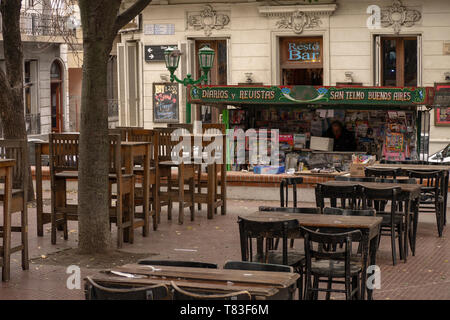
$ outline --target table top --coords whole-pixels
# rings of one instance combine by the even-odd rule
[[[386,169],[391,168],[395,169],[398,168],[408,170],[450,170],[450,165],[430,165],[410,164],[375,164],[367,167],[370,168],[382,168]]]
[[[318,183],[327,186],[344,186],[359,185],[370,188],[377,188],[381,189],[392,188],[396,187],[400,188],[402,192],[413,193],[420,193],[421,189],[421,186],[417,184],[392,183],[372,182],[345,181],[344,181],[326,181],[328,182]]]
[[[11,159],[0,159],[0,167],[10,167],[15,165],[16,161],[17,160]]]
[[[382,221],[382,217],[369,216],[341,216],[335,215],[313,214],[306,214],[275,212],[258,211],[242,217],[254,221],[268,222],[290,220],[297,220],[301,226],[307,227],[326,228],[358,229],[369,229],[378,228]]]
[[[245,290],[249,291],[253,295],[270,296],[278,292],[278,289],[287,288],[295,284],[300,275],[295,273],[275,272],[235,270],[179,267],[163,266],[154,266],[134,264],[129,264],[124,266],[114,268],[109,271],[144,276],[144,278],[131,278],[123,277],[109,273],[97,275],[93,276],[94,281],[120,283],[124,284],[129,283],[147,285],[160,283],[170,285],[170,281],[174,281],[178,285],[184,288],[191,288],[229,292]]]

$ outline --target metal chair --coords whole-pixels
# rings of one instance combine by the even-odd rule
[[[443,192],[447,192],[447,190],[442,191],[444,183],[444,174],[440,171],[420,171],[408,170],[408,174],[410,178],[418,179],[421,186],[421,196],[419,204],[419,210],[422,212],[431,212],[435,214],[439,238],[442,236],[445,218],[444,217],[444,196]],[[417,226],[417,221],[414,221],[414,225]],[[413,238],[415,238],[415,234],[413,234]],[[414,233],[416,231],[414,227]]]
[[[247,291],[240,291],[227,294],[203,294],[195,293],[184,290],[177,286],[175,282],[171,281],[171,286],[173,289],[173,300],[251,300],[251,294]]]
[[[343,233],[326,233],[316,232],[306,228],[300,227],[304,237],[306,261],[306,280],[305,299],[313,299],[318,300],[318,292],[327,292],[326,298],[329,299],[331,292],[345,293],[347,300],[360,299],[360,275],[362,271],[361,263],[351,261],[352,245],[352,239],[362,236],[359,230]],[[331,284],[344,284],[345,289],[333,289]],[[319,285],[322,281],[328,284],[326,289],[320,288]],[[337,278],[345,280],[335,280]],[[340,249],[336,250],[339,245]],[[326,280],[321,279],[326,278]]]
[[[391,236],[391,242],[393,266],[397,264],[396,255],[396,238],[398,238],[400,258],[406,262],[407,259],[406,254],[406,249],[407,243],[403,244],[403,234],[408,232],[408,226],[405,220],[406,216],[403,212],[398,212],[398,204],[401,191],[400,187],[388,188],[372,188],[362,187],[363,201],[363,208],[366,209],[375,201],[391,201],[391,210],[388,212],[384,211],[384,208],[378,208],[376,215],[382,217],[381,230],[379,239],[384,235]]]
[[[160,260],[154,260],[142,259],[138,261],[138,264],[145,265],[166,266],[179,267],[196,268],[200,268],[217,269],[218,265],[216,264],[200,262],[188,261],[182,261]]]
[[[303,183],[303,178],[301,177],[292,177],[290,178],[283,178],[280,183],[280,206],[283,207],[288,207],[289,205],[289,186],[292,185],[293,193],[293,207],[296,208],[297,206],[298,199],[297,198],[297,185]]]
[[[169,295],[169,289],[164,285],[158,285],[142,287],[133,287],[117,285],[108,284],[108,286],[99,284],[89,277],[86,277],[85,290],[85,296],[86,300],[160,300],[167,299]]]

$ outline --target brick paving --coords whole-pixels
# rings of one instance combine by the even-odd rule
[[[222,264],[228,260],[240,260],[239,234],[236,221],[239,215],[244,216],[256,210],[259,205],[277,205],[277,202],[265,201],[251,201],[229,200],[228,205],[228,214],[224,216],[218,215],[212,220],[206,220],[206,208],[196,214],[196,220],[192,223],[189,218],[189,211],[185,210],[185,224],[181,226],[176,223],[178,211],[174,209],[172,222],[168,221],[164,210],[162,214],[162,222],[157,232],[152,231],[147,239],[141,236],[140,230],[136,230],[135,242],[132,246],[126,243],[121,251],[135,253],[144,253],[153,258],[164,259],[195,260]],[[425,214],[420,217],[417,242],[416,257],[409,255],[407,264],[400,262],[394,267],[391,262],[390,241],[386,236],[382,239],[377,258],[377,262],[381,269],[381,289],[375,291],[374,298],[379,300],[390,299],[450,299],[450,227],[445,228],[443,238],[437,237],[434,215]],[[13,255],[11,280],[7,283],[0,283],[0,299],[46,299],[50,300],[69,299],[84,299],[82,290],[70,290],[66,288],[66,266],[41,265],[37,263],[30,264],[30,270],[22,271],[20,265],[20,253]],[[45,228],[45,236],[39,239],[36,234],[36,225],[35,208],[29,208],[29,233],[30,257],[34,258],[77,246],[77,223],[69,222],[69,241],[62,240],[62,233],[58,232],[58,244],[54,246],[50,244],[49,224]],[[81,268],[81,277],[94,273],[98,270]],[[302,245],[302,241],[297,241],[296,246]],[[304,206],[313,206],[310,202]]]

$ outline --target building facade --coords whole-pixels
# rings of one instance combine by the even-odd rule
[[[267,85],[318,85],[355,84],[367,86],[434,86],[438,83],[450,83],[450,2],[445,0],[347,0],[307,2],[289,1],[220,1],[154,0],[131,25],[129,29],[122,30],[117,48],[118,97],[119,103],[119,124],[123,126],[139,126],[149,128],[170,122],[159,114],[156,106],[160,107],[161,88],[165,88],[167,98],[168,73],[161,55],[166,46],[177,46],[183,53],[177,75],[180,79],[190,73],[197,79],[200,74],[197,58],[198,50],[206,44],[216,51],[215,63],[208,80],[210,84],[225,85],[235,85],[243,83],[255,83]],[[445,126],[445,121],[436,121],[435,112],[431,110],[430,147],[431,153],[450,143],[450,127]],[[219,110],[206,106],[193,106],[192,119],[207,121],[218,121]],[[174,93],[179,107],[174,121],[185,119],[185,91],[180,85]]]
[[[68,48],[67,43],[73,32],[68,23],[67,15],[62,13],[67,11],[61,8],[55,8],[51,1],[27,1],[22,2],[21,27],[24,61],[24,102],[26,126],[29,136],[37,136],[55,132],[69,131],[69,123],[70,119],[68,93],[68,70],[67,66]],[[4,71],[3,38],[0,32],[0,66]]]

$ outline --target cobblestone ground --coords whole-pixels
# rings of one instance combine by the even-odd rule
[[[238,216],[244,216],[256,210],[259,205],[277,205],[276,202],[247,201],[229,200],[228,205],[228,212],[227,216],[216,215],[213,220],[206,220],[206,208],[196,214],[195,222],[190,222],[188,209],[185,213],[185,224],[181,226],[176,223],[178,212],[174,209],[172,222],[167,220],[167,214],[163,210],[161,223],[157,231],[151,231],[150,236],[143,239],[140,230],[136,230],[135,242],[133,245],[125,244],[122,251],[130,253],[147,254],[153,258],[164,259],[195,260],[222,264],[228,260],[240,260],[239,234],[236,221]],[[394,267],[391,262],[390,241],[387,237],[382,239],[377,258],[377,262],[381,269],[381,289],[375,291],[374,298],[379,300],[390,299],[450,299],[450,228],[446,227],[443,238],[438,238],[433,214],[425,214],[420,217],[417,243],[416,256],[409,256],[407,264],[400,262]],[[30,270],[22,271],[20,264],[20,253],[13,255],[11,270],[11,281],[0,284],[0,299],[83,299],[83,290],[67,290],[66,283],[67,277],[66,270],[67,266],[40,264],[39,261],[30,264]],[[50,245],[50,225],[45,226],[45,237],[36,237],[36,212],[34,208],[29,208],[29,242],[31,258],[47,257],[49,254],[77,246],[77,224],[73,222],[69,223],[69,241],[62,240],[62,231],[58,233],[57,246]],[[81,267],[82,278],[99,270]],[[302,245],[302,241],[297,241],[296,246]]]

